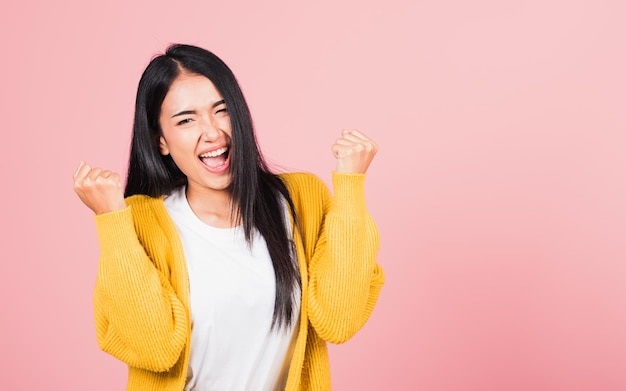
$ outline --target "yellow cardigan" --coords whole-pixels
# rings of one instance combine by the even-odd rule
[[[127,364],[129,369],[127,390],[183,390],[188,366],[191,329],[188,275],[181,240],[161,198],[137,195],[128,198],[126,210],[95,216],[101,252],[94,296],[95,321],[98,343],[101,348]],[[331,386],[326,342],[341,343],[353,336],[366,322],[373,309],[384,281],[384,275],[376,260],[379,243],[378,229],[366,209],[364,191],[364,175],[333,173],[334,197],[320,179],[311,174],[294,173],[281,175],[293,199],[303,235],[293,228],[302,286],[302,297],[299,329],[285,390],[329,390]]]

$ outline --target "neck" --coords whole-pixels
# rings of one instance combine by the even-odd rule
[[[193,212],[199,219],[208,225],[218,228],[231,228],[241,224],[241,220],[233,216],[232,199],[228,190],[216,190],[203,188],[199,189],[193,186],[188,186],[186,190],[186,198]]]

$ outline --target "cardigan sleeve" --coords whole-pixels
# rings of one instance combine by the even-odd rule
[[[154,371],[167,371],[177,363],[186,342],[188,322],[185,308],[163,271],[158,269],[138,239],[131,211],[132,205],[124,210],[101,215],[95,217],[98,236],[101,251],[94,295],[94,304],[96,331],[99,346],[105,351],[131,366]]]
[[[309,263],[309,281],[308,288],[309,320],[321,338],[332,343],[343,343],[353,336],[366,322],[372,312],[384,282],[384,274],[376,259],[380,241],[377,226],[367,211],[365,203],[364,185],[365,175],[333,173],[334,196],[330,196],[328,189],[324,187],[324,215],[312,258]]]

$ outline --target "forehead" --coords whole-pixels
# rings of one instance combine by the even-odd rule
[[[166,95],[162,104],[162,111],[166,111],[190,108],[202,108],[206,106],[210,107],[216,102],[224,99],[211,80],[202,75],[185,73],[181,73],[172,83]]]

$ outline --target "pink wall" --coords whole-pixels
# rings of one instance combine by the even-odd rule
[[[601,390],[626,390],[626,95],[625,4],[622,0],[332,1],[312,2],[268,1],[111,1],[107,2],[27,0],[4,6],[0,20],[2,56],[1,120],[5,144],[2,155],[3,203],[2,275],[0,286],[0,389],[121,390],[125,382],[125,366],[97,349],[90,303],[99,253],[91,214],[71,191],[71,176],[80,159],[123,172],[127,159],[134,95],[138,79],[150,57],[171,42],[195,43],[215,51],[234,69],[250,102],[263,148],[270,159],[288,169],[312,171],[328,182],[333,165],[330,146],[342,127],[359,128],[378,141],[381,150],[368,175],[368,202],[383,234],[380,261],[387,273],[387,283],[371,320],[350,343],[330,348],[336,390]]]

